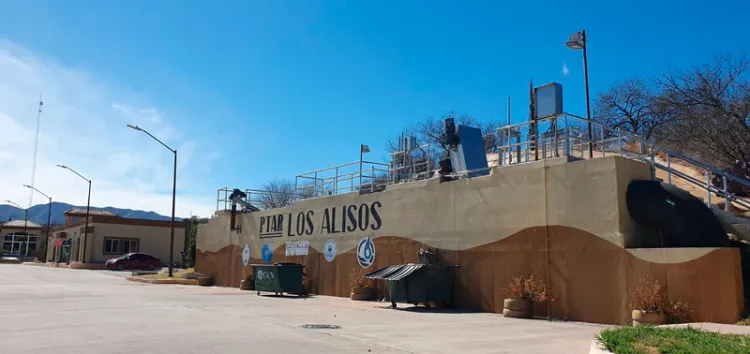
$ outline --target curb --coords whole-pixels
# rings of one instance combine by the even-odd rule
[[[152,279],[134,276],[127,276],[125,280],[136,282],[148,284],[162,284],[183,285],[198,285],[198,281],[195,279]]]
[[[613,353],[605,349],[601,348],[597,340],[593,338],[590,345],[589,354],[613,354]]]

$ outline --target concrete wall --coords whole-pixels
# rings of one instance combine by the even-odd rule
[[[88,248],[87,252],[90,256],[90,262],[104,262],[108,259],[117,257],[117,255],[108,254],[104,254],[104,238],[130,238],[139,240],[139,246],[138,251],[149,254],[160,259],[165,265],[169,260],[170,228],[161,226],[132,225],[120,224],[96,223],[94,226],[94,235],[92,245]],[[173,254],[175,263],[181,263],[180,254],[184,249],[184,242],[185,230],[181,223],[175,230]]]
[[[374,243],[375,255],[371,270],[390,265],[417,261],[419,248],[431,249],[446,263],[459,265],[456,280],[456,306],[501,313],[505,289],[513,277],[531,273],[545,280],[554,301],[536,311],[564,319],[606,323],[629,323],[628,292],[638,285],[638,279],[648,274],[667,283],[670,298],[688,301],[701,321],[735,322],[742,309],[740,258],[736,249],[660,249],[658,256],[646,251],[624,249],[629,239],[638,235],[637,227],[627,213],[624,197],[629,181],[650,178],[649,165],[616,157],[573,162],[563,159],[549,160],[495,169],[487,176],[445,183],[432,180],[389,186],[384,192],[364,195],[353,193],[299,201],[289,207],[238,216],[239,230],[229,231],[230,215],[224,212],[198,228],[196,270],[213,276],[219,285],[237,286],[252,270],[242,264],[241,251],[244,245],[250,246],[253,263],[261,263],[263,247],[273,250],[272,262],[291,261],[305,264],[314,293],[348,297],[350,270],[358,265],[356,247],[361,240],[370,237]],[[309,256],[284,256],[286,241],[310,241]],[[335,243],[337,252],[330,263],[323,254],[327,240]]]

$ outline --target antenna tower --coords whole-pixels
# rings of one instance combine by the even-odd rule
[[[39,99],[37,117],[37,123],[36,127],[34,148],[32,168],[30,186],[35,187],[35,175],[37,159],[38,147],[38,140],[40,128],[40,121],[42,110],[43,103],[42,99],[42,95],[40,93]],[[30,188],[29,203],[29,207],[31,207],[33,202],[33,197],[34,191]]]

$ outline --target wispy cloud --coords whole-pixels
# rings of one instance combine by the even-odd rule
[[[4,167],[0,177],[2,188],[0,200],[10,199],[22,205],[28,204],[29,194],[21,185],[30,182],[31,176],[38,95],[42,92],[44,103],[41,120],[35,186],[56,200],[81,205],[86,203],[87,184],[74,174],[56,167],[57,164],[66,164],[93,180],[92,193],[92,206],[113,206],[154,211],[166,215],[171,213],[172,154],[144,134],[126,129],[125,124],[138,124],[181,152],[177,176],[186,176],[181,172],[192,163],[200,163],[202,168],[220,156],[219,151],[208,151],[199,141],[187,140],[179,130],[169,124],[170,120],[154,103],[122,86],[97,81],[93,76],[84,71],[70,69],[53,61],[40,57],[13,43],[0,40],[0,125],[3,137],[0,141],[0,165]],[[212,187],[182,182],[178,185],[177,216],[186,216],[190,213],[207,216],[213,211],[214,200]],[[34,196],[33,204],[46,202],[39,196]]]
[[[570,71],[566,63],[564,62],[563,61],[562,68],[562,73],[564,76],[568,76],[570,72]]]

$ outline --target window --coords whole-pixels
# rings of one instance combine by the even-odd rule
[[[124,238],[104,238],[104,254],[126,254],[136,252],[138,251],[138,239]]]
[[[134,239],[125,239],[123,240],[122,241],[123,249],[122,253],[126,253],[137,252],[138,250],[138,240]]]
[[[120,240],[118,239],[105,239],[105,244],[104,253],[115,254],[121,254],[119,246]]]
[[[36,249],[37,237],[23,232],[15,232],[3,236],[2,250],[4,254],[16,256],[33,256]]]

